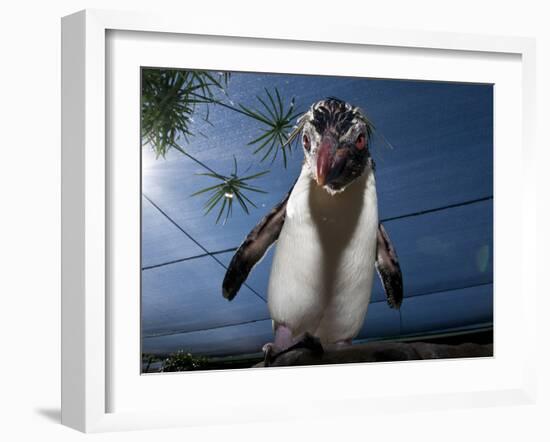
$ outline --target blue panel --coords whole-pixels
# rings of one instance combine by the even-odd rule
[[[287,103],[294,95],[299,111],[325,96],[335,96],[361,106],[372,119],[378,131],[370,148],[377,165],[376,175],[380,217],[384,220],[434,209],[442,210],[385,222],[385,226],[397,250],[404,276],[406,298],[403,303],[401,325],[398,312],[387,307],[379,280],[375,278],[373,298],[359,339],[373,339],[413,333],[429,333],[492,321],[493,239],[492,225],[493,133],[493,86],[426,82],[284,75],[233,74],[228,89],[234,101],[254,106],[256,94],[262,94],[265,87],[278,87]],[[211,252],[237,247],[253,227],[286,193],[298,175],[302,162],[302,151],[295,151],[286,171],[280,161],[259,163],[248,143],[257,133],[258,126],[241,115],[214,105],[210,110],[211,128],[195,117],[194,133],[204,132],[209,137],[194,136],[186,148],[202,161],[220,173],[231,174],[234,155],[247,175],[270,169],[270,173],[253,183],[269,192],[250,195],[257,205],[247,216],[237,206],[227,224],[215,224],[216,212],[203,216],[204,196],[192,197],[192,193],[213,183],[211,178],[197,175],[205,170],[176,151],[169,152],[165,159],[155,159],[146,145],[143,157],[143,192],[189,235]],[[144,352],[167,352],[182,349],[198,354],[229,355],[258,352],[263,344],[273,338],[266,303],[245,286],[231,304],[222,298],[220,288],[225,269],[211,257],[204,257],[143,271],[142,311]],[[143,266],[150,266],[203,254],[204,250],[145,201],[143,207]],[[250,276],[247,284],[265,298],[273,253],[273,248]],[[227,265],[233,253],[223,253],[215,256]],[[394,146],[388,149],[383,137]],[[484,201],[463,205],[480,198]]]
[[[271,247],[263,258],[253,269],[246,282],[249,286],[266,299],[267,299],[268,285],[271,268],[275,247]],[[226,265],[228,265],[235,252],[231,252],[218,255],[218,258]],[[240,293],[236,296],[240,296]]]
[[[479,286],[413,297],[405,301],[401,309],[402,322],[400,327],[399,312],[389,308],[385,302],[371,303],[363,326],[356,340],[387,338],[401,335],[420,334],[427,334],[461,328],[485,325],[493,322],[493,284]],[[259,320],[237,325],[156,336],[146,336],[143,340],[143,352],[160,353],[182,350],[198,354],[204,354],[213,356],[258,353],[266,342],[272,341],[273,337],[270,320]]]
[[[186,236],[163,215],[146,199],[142,198],[142,267],[146,267],[182,258],[193,256],[204,253],[199,247]]]
[[[244,324],[184,333],[174,333],[169,335],[145,337],[143,341],[143,351],[149,353],[166,353],[181,350],[197,354],[204,354],[213,356],[258,353],[264,344],[273,340],[271,320],[259,320]],[[385,302],[370,304],[365,323],[357,339],[367,339],[395,336],[399,334],[399,312],[389,309]]]
[[[216,251],[238,246],[253,227],[271,208],[284,198],[298,174],[299,170],[282,172],[278,170],[271,173],[254,181],[254,185],[270,191],[268,194],[248,194],[258,207],[251,207],[250,215],[244,214],[239,206],[234,208],[233,215],[224,226],[223,222],[215,223],[217,215],[216,210],[212,211],[210,215],[205,217],[203,207],[207,197],[191,196],[194,192],[217,183],[209,177],[199,176],[204,170],[187,158],[173,157],[177,154],[172,154],[169,160],[164,161],[158,160],[150,167],[147,173],[149,181],[144,180],[143,191],[149,197],[187,232],[198,239],[200,243],[210,251]],[[232,156],[223,161],[221,156],[219,161],[220,167],[214,168],[230,174],[233,163]],[[270,169],[267,165],[260,166],[256,165],[249,170],[248,174]],[[248,154],[245,163],[250,163]]]
[[[413,85],[407,82],[393,82],[393,87],[383,92],[387,99],[383,105],[371,107],[374,121],[394,146],[394,150],[373,154],[377,162],[377,186],[380,198],[379,205],[381,218],[387,218],[493,195],[493,147],[492,86],[419,82]]]
[[[365,322],[356,340],[386,338],[401,335],[427,334],[461,328],[481,326],[493,323],[493,309],[492,284],[414,297],[405,301],[401,309],[402,319],[401,328],[399,322],[399,312],[391,309],[383,302],[371,303]],[[149,353],[167,353],[181,350],[197,354],[216,356],[247,354],[260,352],[263,345],[273,339],[271,320],[259,320],[243,324],[190,332],[148,337],[143,338],[143,351]]]
[[[480,202],[413,217],[383,223],[396,249],[403,274],[405,297],[493,282],[493,221],[492,200]],[[376,278],[373,295],[376,302],[385,298],[380,281]]]
[[[383,338],[397,336],[400,334],[400,320],[398,311],[389,307],[386,301],[378,302],[374,302],[371,300],[363,326],[356,338],[357,340]]]
[[[263,93],[263,88],[278,86],[284,93],[284,100],[288,102],[291,96],[296,96],[299,109],[304,110],[314,101],[328,95],[333,95],[350,101],[364,108],[373,120],[378,130],[395,148],[390,150],[377,136],[372,151],[376,162],[380,212],[381,219],[476,199],[492,195],[492,86],[443,83],[272,75],[233,74],[229,88],[234,101],[254,105],[254,95]],[[270,192],[266,195],[252,195],[258,206],[248,217],[237,210],[226,226],[214,225],[215,213],[203,218],[201,210],[206,197],[190,197],[193,192],[212,183],[211,178],[195,175],[205,170],[177,152],[170,152],[166,159],[144,161],[144,191],[185,229],[210,250],[226,249],[237,246],[246,234],[271,207],[282,199],[298,174],[302,161],[302,152],[296,152],[286,171],[277,159],[270,172],[255,183]],[[208,134],[208,138],[198,136],[191,138],[188,150],[219,173],[230,174],[234,155],[249,173],[270,169],[269,161],[260,165],[247,144],[257,133],[257,126],[242,116],[224,108],[211,107],[210,118],[215,127],[210,127],[196,119],[196,130]]]
[[[493,319],[493,284],[487,284],[479,286],[415,297],[406,300],[402,306],[402,334],[418,334],[448,329],[492,323]]]
[[[180,350],[198,355],[219,356],[225,356],[258,353],[266,342],[271,342],[273,337],[271,320],[264,320],[248,324],[226,327],[218,329],[192,332],[167,336],[147,338],[142,339],[143,353],[168,353]]]
[[[254,320],[269,318],[266,303],[244,286],[238,297],[230,302],[223,298],[221,292],[221,283],[225,269],[210,257],[204,257],[148,270],[142,271],[142,335],[146,336],[211,328]]]

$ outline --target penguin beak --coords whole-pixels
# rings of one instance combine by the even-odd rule
[[[317,185],[322,186],[329,184],[337,178],[339,177],[346,164],[349,152],[347,148],[338,148],[337,140],[332,135],[324,135],[321,140],[317,158]]]

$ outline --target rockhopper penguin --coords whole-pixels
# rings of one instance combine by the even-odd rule
[[[396,253],[383,227],[378,220],[377,197],[374,173],[374,162],[370,156],[369,147],[373,126],[361,109],[335,98],[329,98],[315,103],[300,119],[289,140],[300,135],[304,153],[304,163],[299,177],[284,199],[269,212],[249,234],[236,252],[229,266],[223,282],[223,297],[232,300],[251,270],[274,242],[278,240],[271,270],[268,291],[268,305],[275,333],[274,343],[265,344],[266,366],[269,359],[298,346],[321,349],[326,346],[351,344],[351,340],[360,332],[370,300],[375,267],[381,278],[389,305],[393,308],[399,308],[403,298],[402,276]]]

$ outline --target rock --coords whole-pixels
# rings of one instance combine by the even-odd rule
[[[372,342],[363,344],[357,344],[346,347],[327,349],[322,353],[315,353],[308,349],[302,348],[283,353],[272,361],[268,366],[290,366],[371,362],[379,362],[454,358],[487,357],[493,356],[493,344],[482,345],[471,343],[467,343],[456,345],[427,343],[423,342]],[[255,365],[256,368],[265,366],[264,362]]]

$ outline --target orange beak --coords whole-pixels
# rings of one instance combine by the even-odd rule
[[[333,158],[336,145],[336,141],[333,137],[329,136],[323,136],[321,141],[320,146],[317,157],[317,182],[319,186],[323,186],[326,184],[327,176],[329,175],[333,161]]]

